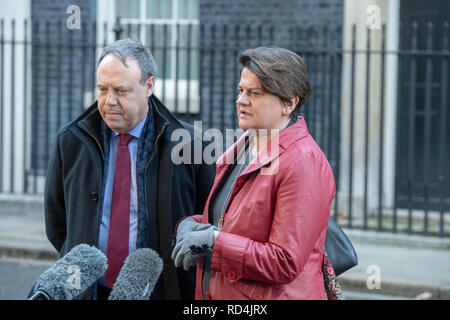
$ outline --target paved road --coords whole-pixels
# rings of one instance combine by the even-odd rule
[[[6,257],[0,257],[0,300],[21,300],[26,299],[28,293],[35,280],[39,277],[39,275],[51,266],[55,262],[49,261],[39,261],[27,259],[10,258]]]
[[[39,275],[50,267],[55,261],[48,261],[0,257],[0,300],[19,300],[26,299],[28,293],[32,285]],[[399,299],[405,299],[400,297],[389,296],[351,291],[344,290],[344,295],[347,300],[354,300]]]

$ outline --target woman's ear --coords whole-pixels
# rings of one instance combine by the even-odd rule
[[[294,97],[284,102],[283,112],[283,116],[289,116],[295,108],[297,105],[299,101],[299,97],[297,96]]]

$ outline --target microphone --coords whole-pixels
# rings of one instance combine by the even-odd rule
[[[33,295],[27,300],[72,300],[87,289],[98,279],[103,275],[107,268],[107,257],[99,250],[86,244],[81,244],[72,248],[65,256],[58,260],[55,264],[40,275],[35,284],[35,289]]]
[[[148,300],[152,292],[163,269],[163,261],[160,257],[157,252],[149,248],[142,248],[136,250],[127,257],[114,285],[108,300]]]

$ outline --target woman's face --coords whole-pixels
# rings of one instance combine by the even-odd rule
[[[238,98],[236,102],[237,106],[237,111],[239,123],[239,127],[244,130],[255,129],[282,129],[289,123],[289,119],[288,115],[285,115],[286,105],[282,102],[280,98],[263,90],[260,82],[256,75],[247,68],[244,68],[241,74],[241,78],[238,86],[239,94]]]

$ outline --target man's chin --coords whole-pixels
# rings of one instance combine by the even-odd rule
[[[127,133],[128,132],[124,126],[114,121],[105,121],[106,124],[110,129],[119,134]]]

